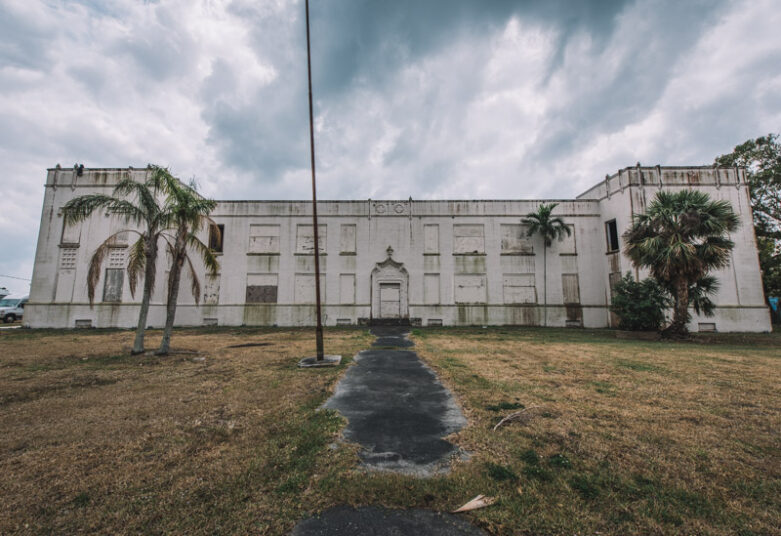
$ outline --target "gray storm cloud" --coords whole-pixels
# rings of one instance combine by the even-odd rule
[[[574,196],[609,172],[633,163],[702,164],[750,137],[781,129],[781,14],[773,0],[500,1],[443,0],[429,1],[312,0],[312,36],[319,190],[320,198],[517,198]],[[3,161],[0,274],[30,277],[46,167],[82,162],[91,167],[163,164],[185,179],[195,178],[207,194],[220,198],[307,198],[309,169],[303,2],[240,0],[80,1],[0,0],[0,157]],[[13,287],[19,283],[0,278],[0,285]]]

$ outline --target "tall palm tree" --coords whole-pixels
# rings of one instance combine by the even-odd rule
[[[690,298],[694,298],[698,310],[702,304],[700,293],[709,294],[714,288],[715,280],[711,277],[706,277],[710,270],[727,267],[734,243],[729,239],[727,233],[735,231],[739,224],[739,218],[728,201],[711,199],[705,192],[687,190],[676,192],[659,191],[644,214],[634,214],[632,226],[623,235],[626,243],[625,252],[635,266],[649,268],[651,275],[670,290],[674,298],[673,322],[665,331],[668,336],[677,337],[687,336]],[[695,289],[695,295],[691,296],[691,289]]]
[[[206,226],[212,226],[216,233],[220,230],[208,216],[216,206],[216,201],[200,196],[192,184],[188,187],[170,175],[162,178],[158,188],[166,194],[166,207],[173,234],[163,233],[171,259],[171,264],[168,280],[166,315],[166,322],[160,347],[156,354],[164,355],[169,352],[171,334],[175,319],[182,268],[187,265],[191,279],[191,290],[197,305],[200,301],[201,286],[189,252],[197,253],[210,275],[215,275],[220,268],[213,251],[198,238],[197,233]]]
[[[137,181],[129,175],[125,176],[116,184],[111,195],[99,194],[89,194],[72,199],[64,205],[63,211],[66,224],[71,224],[87,220],[96,210],[104,209],[108,215],[118,216],[124,223],[134,227],[110,235],[97,249],[91,259],[87,277],[88,295],[91,307],[94,302],[95,288],[100,278],[102,263],[110,248],[114,245],[119,234],[126,233],[137,235],[137,239],[130,248],[128,272],[131,295],[135,296],[138,277],[144,272],[144,286],[135,338],[131,354],[144,353],[144,338],[150,300],[155,282],[158,243],[163,230],[169,225],[170,213],[159,201],[160,186],[164,181],[165,177],[170,175],[166,169],[149,165],[145,181]]]
[[[531,236],[537,234],[542,237],[544,245],[543,251],[544,265],[543,275],[544,279],[543,291],[544,297],[544,326],[547,326],[547,249],[551,246],[554,239],[559,239],[565,235],[569,236],[571,233],[571,228],[565,224],[563,220],[559,217],[553,217],[552,213],[558,203],[547,204],[541,203],[536,212],[527,214],[526,218],[522,219],[522,223],[528,226],[527,232],[527,236]]]

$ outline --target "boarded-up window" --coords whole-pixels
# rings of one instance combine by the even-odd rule
[[[205,281],[203,303],[207,305],[215,305],[219,303],[220,280],[220,273],[215,275],[207,275]]]
[[[435,305],[440,303],[440,274],[424,274],[424,304],[431,305]]]
[[[580,303],[579,286],[579,279],[577,274],[562,274],[562,282],[563,300],[565,304],[569,304]]]
[[[314,274],[296,274],[294,280],[294,302],[298,304],[314,304],[316,300],[315,278]],[[325,303],[326,292],[325,291],[325,274],[321,274],[320,283],[320,298],[322,303]]]
[[[61,241],[62,244],[79,244],[80,242],[81,223],[71,224],[69,225],[63,222],[63,227]]]
[[[121,302],[124,273],[124,270],[120,268],[107,268],[105,272],[105,277],[103,295],[103,302]]]
[[[248,252],[253,253],[278,254],[280,251],[280,225],[250,224]]]
[[[537,303],[535,276],[534,274],[505,274],[503,277],[503,291],[504,303],[510,304]]]
[[[340,226],[340,253],[347,254],[354,254],[356,251],[356,226],[353,224],[344,224]]]
[[[277,303],[278,285],[277,276],[269,274],[248,274],[247,278],[246,295],[245,303]]]
[[[527,226],[519,224],[500,224],[501,242],[501,254],[533,254],[533,246],[531,238],[527,234]]]
[[[454,236],[453,253],[456,254],[481,254],[485,252],[484,241],[484,227],[481,223],[477,225],[453,225]]]
[[[576,254],[576,243],[574,229],[574,225],[567,225],[570,230],[570,234],[564,234],[558,239],[557,248],[560,254]]]
[[[473,304],[486,303],[487,297],[487,290],[486,277],[483,275],[454,275],[455,291],[455,303]]]
[[[77,255],[78,253],[78,248],[74,247],[63,247],[60,251],[60,270],[72,270],[76,268]]]
[[[578,274],[578,257],[573,255],[560,255],[561,269],[561,273],[566,274]]]
[[[303,254],[314,254],[314,246],[313,225],[297,225],[296,236],[296,253]],[[325,252],[327,225],[318,225],[318,234],[319,250],[321,254]]]
[[[434,224],[432,225],[424,225],[424,254],[439,254],[439,225]]]
[[[223,244],[225,225],[223,224],[213,224],[209,226],[209,232],[208,243],[209,247],[213,252],[218,253],[223,253]]]
[[[247,262],[247,273],[275,273],[279,272],[279,264],[280,260],[279,255],[273,254],[255,254],[246,256]]]
[[[522,274],[527,273],[535,273],[535,262],[536,256],[532,255],[527,256],[500,256],[500,262],[501,268],[503,273],[518,273]]]
[[[355,274],[340,274],[340,304],[355,304]]]

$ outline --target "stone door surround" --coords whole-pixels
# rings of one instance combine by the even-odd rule
[[[393,249],[389,246],[386,251],[388,256],[384,261],[377,263],[371,274],[371,301],[372,307],[371,311],[372,319],[408,319],[409,315],[408,300],[408,273],[403,264],[392,259]],[[398,299],[398,310],[394,303]]]

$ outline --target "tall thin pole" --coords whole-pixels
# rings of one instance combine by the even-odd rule
[[[309,11],[309,0],[305,0],[306,18],[307,56],[308,81],[309,114],[310,136],[311,170],[312,174],[312,202],[315,273],[316,311],[316,333],[317,361],[324,360],[323,335],[321,316],[319,248],[319,240],[317,210],[316,185],[315,170],[315,157],[313,113],[310,38]]]

